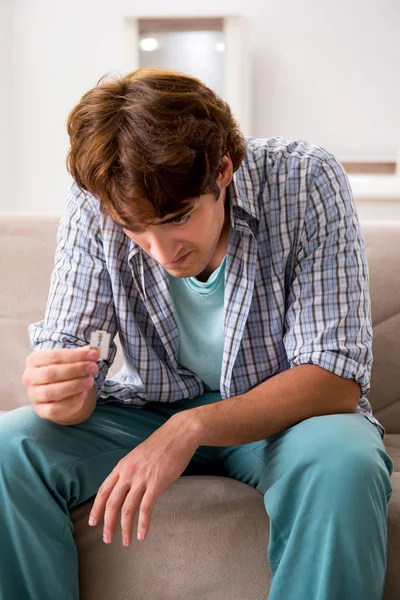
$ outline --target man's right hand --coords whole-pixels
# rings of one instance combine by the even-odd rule
[[[99,356],[99,349],[88,346],[66,349],[37,350],[31,353],[26,360],[26,368],[23,375],[22,380],[35,411],[41,418],[65,425],[79,423],[87,419],[94,410],[96,398],[93,375],[98,369],[96,362]],[[94,352],[93,358],[89,358],[89,352]],[[89,399],[91,406],[87,406]]]

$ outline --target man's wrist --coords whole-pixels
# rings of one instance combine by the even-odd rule
[[[188,409],[174,414],[171,419],[180,423],[180,429],[184,435],[190,438],[197,447],[201,445],[202,431],[202,422],[200,418],[199,420],[199,415],[195,408],[191,409]]]

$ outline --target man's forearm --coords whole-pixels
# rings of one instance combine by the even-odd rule
[[[307,418],[330,414],[355,412],[361,394],[360,387],[354,380],[341,378],[316,365],[306,364],[290,369],[272,377],[246,393],[235,397],[187,410],[177,414],[194,434],[197,438],[199,445],[228,446],[245,444],[272,436]]]

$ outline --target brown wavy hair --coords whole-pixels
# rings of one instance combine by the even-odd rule
[[[116,76],[111,79],[101,78],[95,87],[87,92],[69,114],[67,128],[70,139],[70,147],[67,158],[67,168],[79,187],[99,198],[101,211],[112,218],[119,217],[126,223],[155,218],[161,219],[170,214],[174,214],[191,205],[202,194],[213,193],[219,198],[219,190],[216,181],[223,156],[229,154],[236,172],[246,153],[246,142],[228,104],[198,79],[179,72],[148,68],[137,70],[124,76]]]

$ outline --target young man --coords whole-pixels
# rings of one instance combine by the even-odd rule
[[[45,319],[29,327],[32,349],[23,378],[32,406],[12,411],[0,420],[3,483],[0,487],[2,527],[0,596],[36,599],[78,597],[77,558],[68,516],[70,508],[96,495],[91,513],[92,525],[102,523],[105,543],[112,541],[119,514],[124,544],[132,542],[134,514],[138,513],[138,534],[147,535],[157,499],[179,476],[222,469],[225,475],[249,483],[262,493],[271,524],[268,557],[273,575],[269,600],[381,600],[386,566],[386,522],[393,464],[383,445],[384,429],[373,416],[367,397],[370,387],[372,334],[367,260],[357,213],[346,174],[333,155],[304,141],[243,138],[227,104],[194,77],[158,70],[140,70],[121,78],[102,82],[85,94],[68,119],[71,147],[67,164],[75,181],[59,226],[57,251]],[[126,363],[113,379],[105,379],[117,351],[113,340],[106,359],[88,355],[90,334],[99,329],[120,337]],[[45,562],[49,575],[43,584],[40,567]],[[41,544],[57,532],[57,544]],[[24,535],[24,554],[19,553],[18,541]]]

